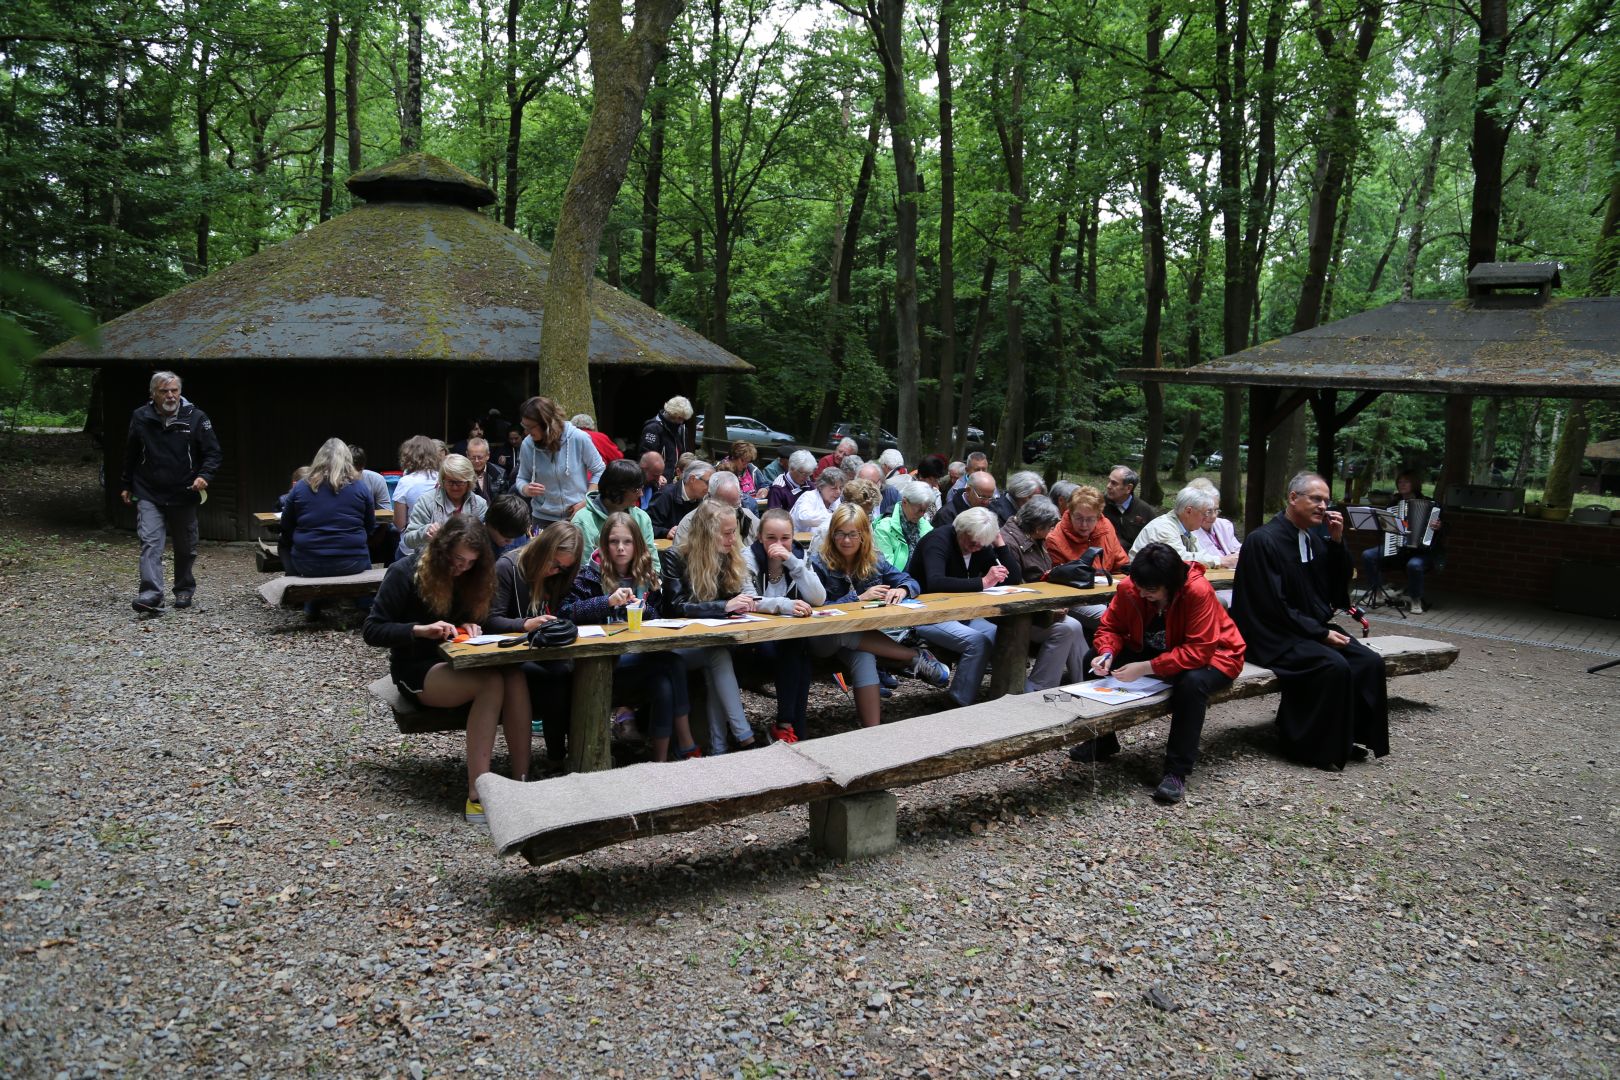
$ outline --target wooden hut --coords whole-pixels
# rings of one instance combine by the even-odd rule
[[[536,386],[547,253],[478,210],[496,199],[490,187],[440,158],[413,154],[349,178],[347,186],[364,204],[101,326],[96,348],[78,339],[48,350],[41,363],[101,369],[89,427],[103,436],[109,516],[129,526],[133,518],[116,498],[129,412],[145,400],[150,372],[167,367],[182,375],[185,394],[212,415],[223,444],[226,465],[199,517],[205,539],[243,539],[254,535],[251,514],[274,507],[294,467],[307,462],[323,440],[336,435],[366,448],[372,468],[392,468],[399,442],[414,434],[461,439],[469,419],[495,406],[514,422],[517,404],[545,388]],[[692,330],[598,281],[589,354],[600,428],[627,437],[673,393],[693,394],[700,373],[747,373],[753,368]]]

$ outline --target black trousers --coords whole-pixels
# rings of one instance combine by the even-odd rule
[[[1353,744],[1361,744],[1380,757],[1389,753],[1386,673],[1383,657],[1354,639],[1341,650],[1320,642],[1300,639],[1268,664],[1281,680],[1282,692],[1277,718],[1286,754],[1300,762],[1326,768],[1343,768]]]
[[[1231,685],[1232,679],[1213,668],[1206,667],[1183,672],[1164,681],[1171,682],[1171,726],[1167,742],[1164,771],[1185,779],[1191,772],[1197,760],[1202,728],[1206,717],[1209,697],[1214,693]],[[1123,664],[1154,659],[1157,653],[1127,653],[1113,662],[1116,669]]]
[[[571,720],[572,664],[565,661],[549,661],[544,663],[526,662],[522,666],[530,690],[531,708],[542,720],[547,759],[556,763],[566,757],[568,736]]]

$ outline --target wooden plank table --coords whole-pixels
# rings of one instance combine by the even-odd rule
[[[277,512],[258,512],[253,515],[256,522],[262,526],[271,527],[279,529],[281,514]],[[378,508],[375,512],[375,520],[380,523],[393,523],[394,513],[391,508]]]
[[[844,614],[805,618],[763,615],[759,621],[742,621],[714,627],[691,625],[679,630],[645,626],[637,633],[625,630],[608,637],[583,638],[568,647],[544,649],[521,646],[445,644],[440,652],[458,671],[530,661],[572,661],[574,666],[568,766],[573,772],[606,769],[611,763],[608,731],[602,720],[611,710],[613,663],[622,654],[701,647],[746,645],[766,641],[922,626],[943,622],[990,618],[1000,619],[991,660],[990,696],[1022,692],[1026,671],[1030,624],[1033,614],[1109,601],[1117,589],[1112,585],[1097,585],[1085,590],[1039,582],[1017,587],[1028,591],[1003,594],[969,593],[936,593],[920,595],[923,607],[832,605]],[[1217,587],[1231,582],[1231,571],[1212,571],[1208,577]]]

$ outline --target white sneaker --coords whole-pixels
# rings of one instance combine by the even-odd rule
[[[1412,614],[1420,615],[1425,613],[1424,605],[1421,599],[1414,598],[1410,600],[1409,611]]]

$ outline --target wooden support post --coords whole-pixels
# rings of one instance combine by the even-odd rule
[[[1317,429],[1317,441],[1315,470],[1327,481],[1330,499],[1334,486],[1334,454],[1336,438],[1339,430],[1335,408],[1337,392],[1330,388],[1322,388],[1312,395],[1310,402]]]
[[[1274,387],[1250,386],[1249,391],[1249,444],[1244,512],[1245,533],[1251,532],[1265,521],[1264,491],[1268,455],[1267,442],[1272,425],[1268,424],[1276,404],[1278,392]]]
[[[1447,487],[1452,484],[1466,484],[1470,482],[1473,451],[1472,395],[1451,394],[1445,398],[1445,440],[1444,459],[1439,481],[1431,495],[1436,502],[1443,502]]]
[[[611,766],[609,719],[612,707],[612,680],[616,661],[613,656],[583,657],[574,661],[571,716],[568,749],[568,769],[573,773],[608,770]]]
[[[989,697],[994,698],[1010,694],[1023,694],[1027,677],[1031,614],[1007,616],[997,619],[997,634],[992,650]]]

